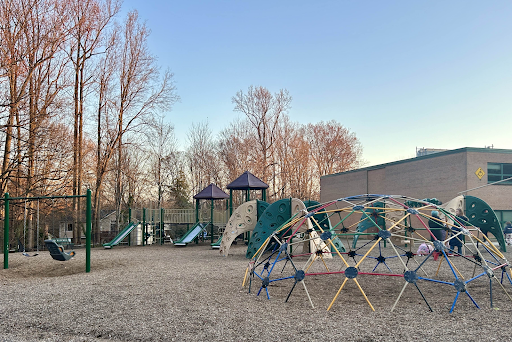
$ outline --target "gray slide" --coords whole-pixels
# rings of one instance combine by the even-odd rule
[[[209,223],[198,223],[192,227],[179,241],[174,242],[175,247],[176,246],[185,246],[189,243],[193,241],[202,231]]]

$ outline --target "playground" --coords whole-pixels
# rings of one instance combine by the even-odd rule
[[[481,199],[470,196],[459,196],[444,204],[436,199],[416,199],[398,195],[363,194],[323,203],[288,198],[271,203],[247,197],[245,203],[231,210],[231,196],[210,185],[207,193],[195,198],[211,201],[209,217],[213,218],[213,201],[230,199],[228,207],[232,212],[222,236],[213,242],[213,224],[197,222],[179,240],[149,244],[120,244],[138,227],[147,227],[146,211],[142,212],[142,224],[130,223],[109,243],[97,248],[76,248],[72,255],[59,245],[57,240],[45,240],[50,253],[45,251],[34,258],[26,258],[23,253],[9,253],[9,267],[1,272],[2,300],[0,307],[0,340],[33,341],[97,341],[106,340],[129,341],[186,341],[217,340],[222,341],[343,339],[357,341],[432,339],[439,338],[445,340],[508,339],[512,331],[505,318],[512,313],[512,276],[508,261],[512,255],[506,248],[500,226],[492,209]],[[248,242],[234,244],[235,238],[250,235]],[[469,217],[454,215],[463,208]],[[205,232],[210,232],[209,238],[196,239]],[[164,221],[155,226],[163,232]],[[461,248],[455,250],[453,241],[458,241]],[[427,251],[418,252],[421,243]],[[164,211],[159,209],[160,217],[165,218]],[[447,232],[445,237],[439,237],[442,230]]]
[[[226,258],[211,250],[209,242],[184,248],[166,246],[120,247],[109,250],[94,248],[92,255],[92,272],[84,273],[85,254],[83,249],[78,249],[76,257],[67,262],[53,261],[47,252],[35,258],[25,258],[19,252],[11,255],[10,268],[0,273],[2,296],[0,307],[0,340],[25,341],[191,341],[214,340],[220,341],[289,340],[332,340],[343,339],[355,341],[390,340],[430,340],[438,338],[445,340],[507,340],[512,333],[512,329],[504,318],[512,314],[512,307],[503,296],[496,296],[493,310],[485,299],[473,289],[476,299],[481,301],[481,310],[477,309],[465,298],[461,298],[454,313],[450,314],[449,309],[455,293],[436,286],[422,286],[422,291],[429,294],[434,313],[427,311],[419,294],[412,291],[404,293],[407,299],[391,313],[391,303],[401,290],[401,282],[397,279],[388,279],[384,282],[370,284],[362,277],[360,281],[377,311],[372,312],[355,286],[346,286],[337,304],[328,312],[326,308],[343,277],[332,275],[330,281],[322,281],[320,287],[308,286],[309,293],[317,305],[313,310],[299,287],[288,303],[283,302],[291,283],[272,287],[271,300],[261,295],[249,294],[242,286],[243,272],[247,262],[245,255],[248,246],[237,245],[230,248],[230,256]],[[434,272],[438,262],[430,260],[425,265],[427,272]],[[394,261],[390,261],[389,268],[397,267]]]

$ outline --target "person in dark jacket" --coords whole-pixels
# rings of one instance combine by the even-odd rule
[[[431,213],[432,218],[430,219],[429,220],[429,227],[431,231],[434,236],[431,236],[431,241],[439,240],[440,242],[444,241],[445,226],[441,221],[439,217],[439,212],[435,210],[434,209]],[[432,254],[435,262],[437,260],[440,253],[436,251]]]
[[[451,238],[449,242],[450,248],[452,250],[454,250],[456,246],[457,248],[457,252],[458,254],[462,254],[462,241],[463,237],[460,235],[456,236],[458,237]],[[468,219],[463,213],[462,209],[458,208],[460,209],[456,209],[456,219],[464,225],[466,225],[468,220]],[[452,233],[452,236],[457,234],[461,231],[459,227],[461,226],[458,222],[454,221],[454,225],[451,229]]]
[[[441,221],[439,217],[439,213],[436,209],[431,212],[431,217],[432,215],[433,219],[429,219],[429,229],[430,227],[433,235],[434,235],[437,240],[442,241],[444,240],[443,235],[443,231],[445,230],[445,226],[444,225]],[[434,237],[431,236],[431,241],[435,241]]]
[[[507,245],[512,245],[512,225],[510,221],[508,221],[505,223],[505,227],[503,228],[503,232],[506,238],[506,241]]]

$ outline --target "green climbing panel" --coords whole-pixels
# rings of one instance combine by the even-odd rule
[[[258,218],[258,221],[261,216],[269,206],[270,204],[264,201],[258,200],[257,201],[257,220]]]
[[[501,225],[495,213],[487,203],[481,199],[473,196],[465,196],[466,216],[468,217],[469,223],[479,228],[482,232],[486,234],[489,232],[496,238],[502,251],[506,253],[506,245]]]
[[[333,229],[328,216],[324,209],[322,209],[312,216],[324,231],[330,231],[335,233]],[[331,240],[333,244],[339,252],[345,252],[345,248],[342,242],[338,236]],[[303,202],[304,203],[309,212],[321,204],[318,201],[308,200]],[[331,248],[331,252],[335,253],[336,251],[332,245]],[[313,224],[314,230],[319,230],[317,226]]]
[[[358,225],[356,231],[359,232],[363,232],[372,227],[376,227],[375,222],[378,226],[378,228],[385,229],[385,220],[384,215],[382,210],[369,208],[364,210],[364,212],[361,216],[361,221]],[[384,203],[380,202],[376,202],[371,204],[371,208],[384,208]],[[355,235],[353,240],[353,244],[352,248],[356,248],[357,241],[359,236]]]
[[[291,199],[283,199],[270,204],[260,217],[253,231],[246,253],[246,258],[251,259],[270,235],[287,221],[291,218]]]

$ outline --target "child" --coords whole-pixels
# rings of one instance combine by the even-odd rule
[[[462,253],[462,242],[463,236],[459,235],[456,237],[451,238],[449,242],[450,248],[453,252],[455,249],[456,246],[457,248],[457,252],[460,256]],[[457,210],[456,208],[456,217],[458,221],[460,221],[463,225],[467,224],[468,219],[463,213],[462,209],[458,208]],[[457,234],[461,231],[460,227],[461,227],[459,223],[455,222],[454,223],[454,224],[452,228],[451,227],[452,232],[452,236]]]
[[[419,247],[417,251],[417,255],[424,256],[424,255],[428,255],[432,252],[433,248],[431,245],[427,245],[426,243],[422,243]]]
[[[506,244],[508,245],[512,245],[512,225],[510,221],[508,221],[505,223],[505,227],[503,229],[503,233],[505,234],[506,240]]]

